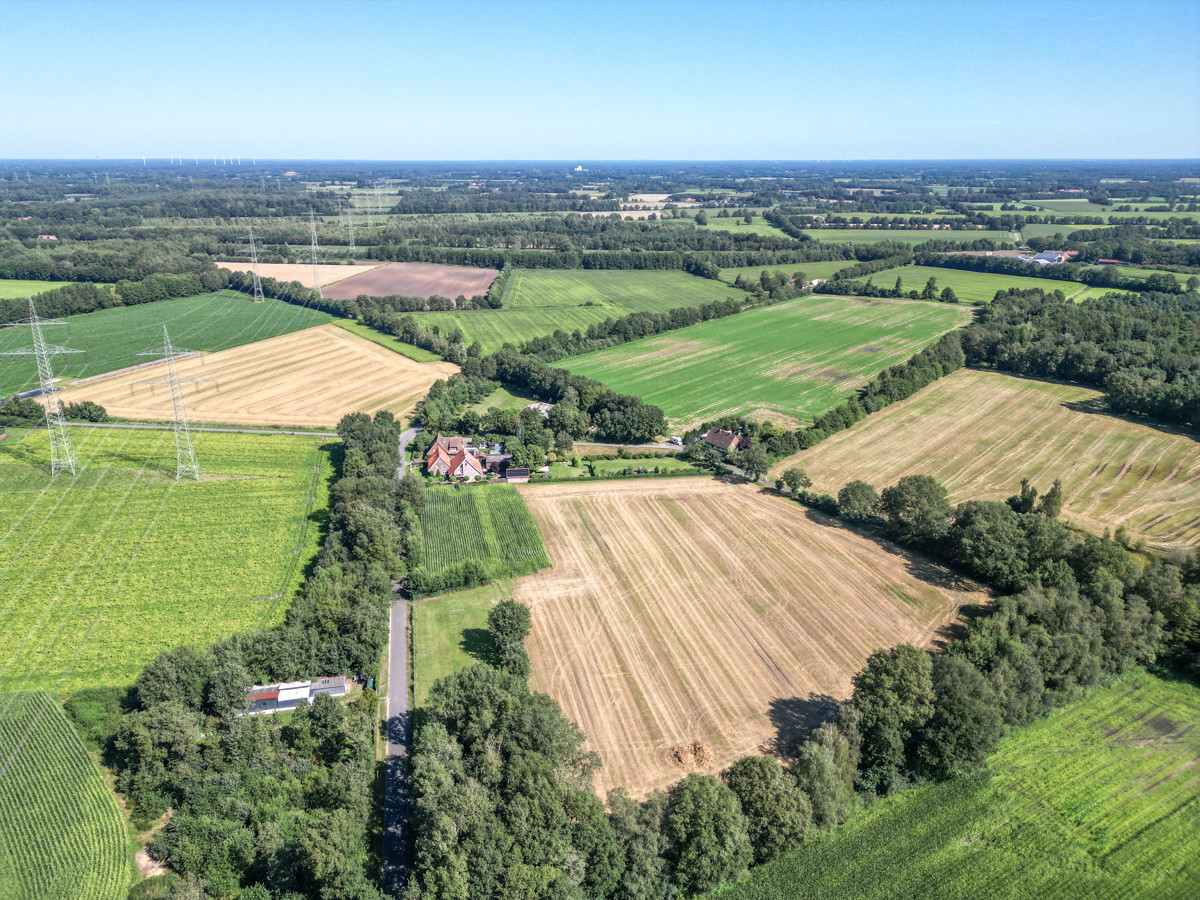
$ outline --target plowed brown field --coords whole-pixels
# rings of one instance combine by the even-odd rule
[[[282,264],[259,263],[260,276],[273,278],[283,282],[298,281],[305,287],[314,288],[314,268],[311,264],[291,263]],[[371,271],[382,264],[368,265],[336,265],[320,264],[316,268],[321,287]],[[250,262],[240,262],[236,263],[222,262],[218,266],[229,271],[251,271]]]
[[[1096,534],[1123,524],[1132,536],[1162,548],[1200,544],[1200,444],[1193,435],[1166,431],[1103,413],[1102,394],[1088,388],[1023,379],[995,372],[962,370],[772,468],[774,473],[794,464],[804,467],[820,491],[834,494],[850,480],[863,479],[882,489],[908,474],[931,474],[944,484],[955,502],[971,499],[1000,499],[1018,492],[1023,476],[1043,491],[1060,478],[1065,491],[1064,518]]]
[[[214,353],[194,356],[177,361],[179,375],[216,380],[183,387],[188,416],[193,422],[331,427],[347,412],[389,410],[398,415],[409,413],[434,381],[458,371],[458,366],[443,362],[418,363],[330,324]],[[111,416],[136,419],[170,420],[172,410],[169,388],[134,383],[166,376],[165,365],[160,364],[98,380],[60,392],[64,402],[92,400],[105,406]]]
[[[397,295],[426,298],[436,295],[453,299],[460,295],[467,297],[486,294],[499,272],[495,269],[411,263],[391,263],[330,286],[324,293],[327,298],[352,299],[360,295],[379,296]]]
[[[595,783],[601,793],[621,784],[637,796],[667,785],[693,770],[717,771],[745,753],[766,751],[789,755],[799,735],[829,711],[830,699],[849,696],[852,677],[873,650],[905,642],[929,646],[958,615],[960,606],[986,600],[978,587],[918,558],[887,549],[793,503],[751,487],[695,478],[592,485],[531,485],[520,490],[540,527],[554,567],[518,581],[513,595],[532,609],[533,629],[528,641],[536,688],[552,695],[581,727],[604,763]]]

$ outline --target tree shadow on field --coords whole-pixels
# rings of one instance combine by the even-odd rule
[[[771,701],[767,714],[775,730],[775,735],[762,745],[764,751],[783,758],[796,758],[801,743],[812,731],[824,722],[833,718],[837,709],[837,701],[830,695],[812,693],[808,697],[776,698]]]
[[[499,663],[491,634],[487,628],[468,628],[463,630],[461,640],[459,645],[462,650],[479,661],[493,665]]]
[[[1155,421],[1148,418],[1125,414],[1109,407],[1103,397],[1096,397],[1087,400],[1079,401],[1064,401],[1061,405],[1066,408],[1079,413],[1103,416],[1150,428],[1162,433],[1189,438],[1194,441],[1200,441],[1200,433],[1184,427]]]

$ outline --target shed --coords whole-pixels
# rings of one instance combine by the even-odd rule
[[[526,468],[521,468],[511,467],[506,470],[505,477],[506,481],[510,483],[526,483],[530,481],[530,469]]]

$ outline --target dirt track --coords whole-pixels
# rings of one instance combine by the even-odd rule
[[[977,588],[923,561],[889,550],[801,507],[747,485],[723,484],[704,477],[588,485],[531,485],[521,489],[545,539],[554,568],[518,581],[514,596],[531,607],[534,627],[529,642],[536,688],[552,695],[582,728],[604,764],[595,784],[601,793],[621,784],[637,795],[666,786],[692,770],[717,771],[744,754],[763,750],[788,755],[799,735],[828,711],[830,699],[849,696],[851,678],[873,650],[907,641],[929,646],[962,605],[983,600]]]
[[[352,299],[360,295],[379,296],[397,295],[426,298],[437,295],[453,299],[460,295],[468,297],[485,294],[492,283],[499,274],[498,270],[466,267],[408,263],[391,263],[333,285],[324,291],[325,297],[337,299]]]
[[[332,325],[324,325],[216,353],[193,356],[178,362],[179,375],[216,380],[217,386],[207,382],[183,387],[187,411],[192,422],[332,427],[346,412],[388,409],[399,415],[409,413],[434,381],[458,371],[458,367],[444,362],[418,363]],[[165,365],[161,364],[61,391],[64,403],[92,400],[105,406],[111,416],[135,419],[170,420],[172,411],[169,389],[164,386],[135,385],[138,381],[165,377]]]

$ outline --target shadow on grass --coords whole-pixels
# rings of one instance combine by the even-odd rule
[[[490,632],[485,628],[468,628],[463,630],[462,637],[459,645],[462,650],[479,661],[493,665],[498,665],[498,659]]]

